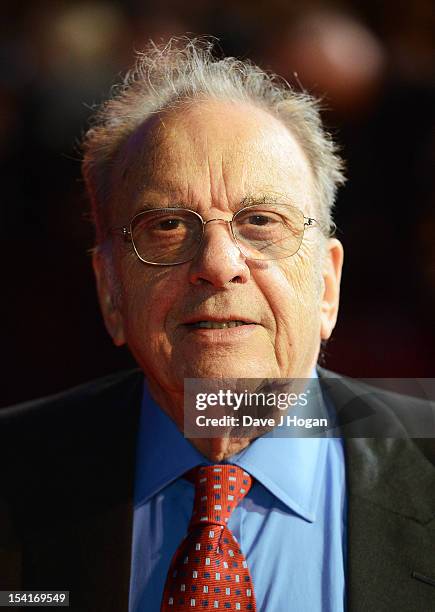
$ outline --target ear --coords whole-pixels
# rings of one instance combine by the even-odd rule
[[[323,292],[321,303],[321,325],[320,334],[322,340],[327,340],[331,335],[336,323],[339,305],[340,289],[341,273],[342,269],[344,252],[341,242],[334,238],[328,239],[327,250],[323,270],[323,279],[324,283]]]
[[[126,343],[122,316],[113,294],[113,284],[110,278],[110,272],[108,269],[108,264],[104,256],[95,248],[92,259],[93,267],[96,280],[97,290],[100,305],[106,328],[116,346],[121,346]]]

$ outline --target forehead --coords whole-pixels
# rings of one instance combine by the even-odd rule
[[[185,107],[156,115],[141,125],[123,146],[117,167],[121,175],[116,182],[123,189],[122,208],[131,214],[145,205],[160,206],[180,204],[196,209],[210,207],[236,209],[248,197],[268,197],[288,200],[305,209],[313,197],[313,178],[306,156],[293,134],[277,119],[265,111],[244,103],[202,101]]]

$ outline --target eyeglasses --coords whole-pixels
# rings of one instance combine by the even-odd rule
[[[182,208],[160,208],[141,211],[132,218],[129,225],[112,229],[112,232],[121,233],[126,241],[130,241],[138,258],[143,262],[152,265],[168,266],[181,264],[193,260],[201,248],[207,224],[218,221],[230,224],[232,237],[238,248],[247,259],[267,261],[288,258],[298,251],[302,242],[305,229],[318,225],[316,219],[304,216],[300,210],[290,205],[274,204],[266,208],[260,205],[251,205],[238,210],[230,220],[217,218],[206,221],[197,212]]]

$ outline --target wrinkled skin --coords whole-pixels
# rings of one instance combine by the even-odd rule
[[[113,248],[113,272],[109,274],[107,261],[97,253],[94,262],[100,301],[107,328],[116,345],[127,344],[145,373],[154,398],[183,430],[183,378],[188,377],[222,378],[309,377],[318,357],[321,339],[328,339],[336,323],[343,252],[340,243],[333,238],[322,242],[318,228],[306,230],[301,248],[295,255],[284,260],[261,262],[247,260],[233,241],[228,224],[216,222],[208,225],[201,250],[193,261],[174,266],[160,267],[143,264],[136,256],[130,243],[115,237]],[[111,222],[114,227],[128,224],[133,215],[147,205],[165,207],[177,204],[199,212],[205,220],[213,218],[230,219],[246,198],[261,198],[293,204],[307,216],[316,217],[316,201],[312,172],[300,145],[287,128],[266,112],[244,104],[204,101],[192,106],[156,116],[146,122],[131,136],[119,154],[118,167],[113,177],[114,202]],[[214,461],[224,460],[249,443],[249,439],[192,439],[202,453]],[[192,318],[225,320],[232,318],[251,322],[250,326],[218,330],[196,330],[184,326]]]

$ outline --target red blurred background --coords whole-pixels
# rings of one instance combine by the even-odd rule
[[[2,405],[47,394],[133,364],[126,350],[112,347],[99,315],[88,253],[93,241],[92,228],[85,219],[87,206],[80,174],[80,141],[92,107],[106,98],[112,85],[133,61],[134,50],[142,49],[149,39],[165,40],[172,35],[192,34],[217,36],[224,54],[251,58],[265,68],[278,72],[294,85],[322,97],[325,107],[324,120],[340,144],[347,166],[348,183],[339,194],[336,211],[339,238],[343,241],[346,253],[339,324],[325,351],[325,365],[347,375],[371,377],[433,377],[435,356],[435,256],[434,159],[435,155],[434,12],[431,0],[399,1],[352,0],[347,2],[215,0],[160,0],[157,4],[141,0],[89,2],[3,0],[0,49],[0,157],[2,166],[1,237],[4,375],[0,400]]]

